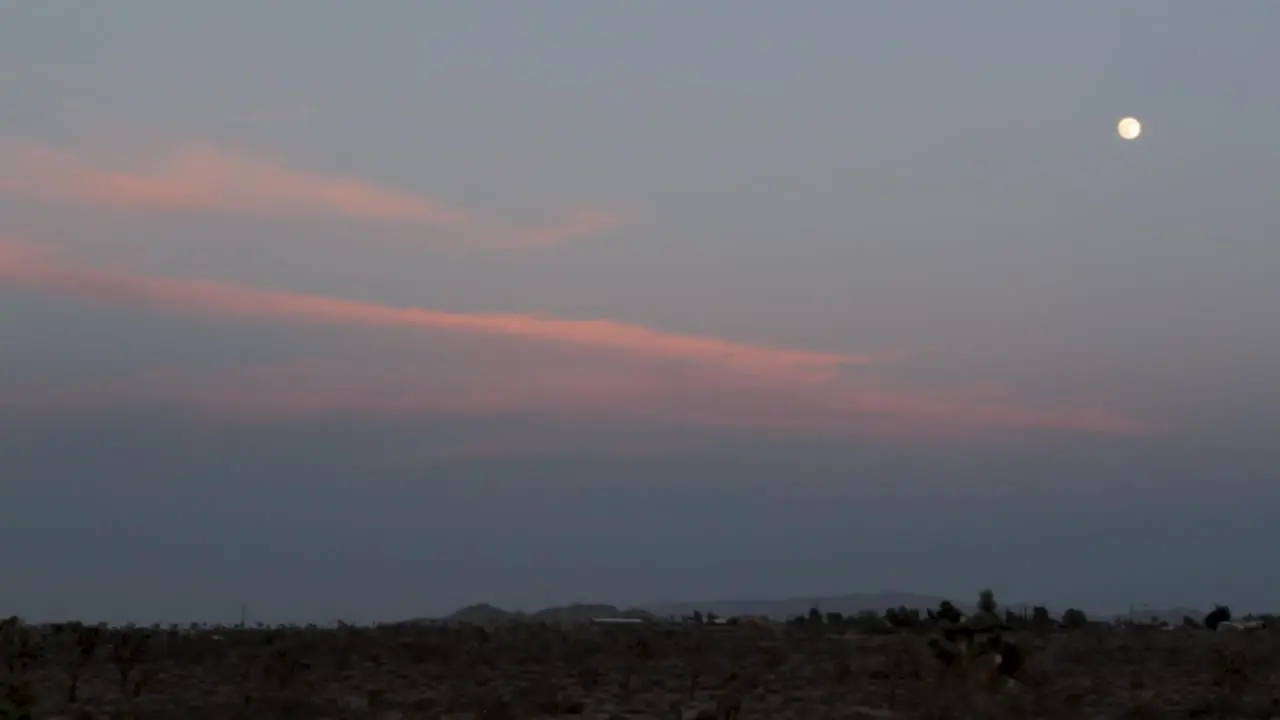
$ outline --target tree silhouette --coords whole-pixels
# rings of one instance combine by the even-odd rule
[[[977,609],[982,613],[990,615],[997,615],[998,607],[993,591],[989,589],[985,589],[981,591]]]
[[[938,610],[934,613],[937,618],[947,622],[955,623],[960,622],[962,615],[958,609],[949,601],[944,600],[939,605]]]
[[[1231,612],[1228,606],[1222,605],[1215,605],[1215,608],[1206,615],[1203,622],[1204,626],[1211,630],[1216,630],[1221,623],[1231,621]]]
[[[883,615],[883,619],[891,626],[897,628],[907,628],[914,627],[920,624],[921,618],[917,609],[900,606],[898,608],[887,608]]]
[[[1088,623],[1088,618],[1084,612],[1075,608],[1070,608],[1063,613],[1062,622],[1064,626],[1070,629],[1079,629],[1085,627]]]

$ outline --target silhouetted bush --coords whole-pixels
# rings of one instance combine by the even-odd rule
[[[891,627],[903,629],[915,627],[921,624],[921,618],[918,609],[901,607],[887,609],[884,614],[883,619]]]
[[[867,634],[885,634],[892,633],[894,629],[887,621],[874,611],[870,610],[866,610],[858,613],[853,620],[853,626],[856,632]]]
[[[823,616],[821,612],[818,608],[814,607],[808,611],[808,622],[810,625],[819,626],[823,625]]]
[[[1043,606],[1036,606],[1032,608],[1031,627],[1038,632],[1043,632],[1054,628],[1054,622],[1049,613],[1048,609]]]
[[[1203,625],[1210,630],[1216,630],[1219,625],[1224,622],[1230,622],[1232,617],[1231,612],[1228,606],[1220,605],[1215,605],[1215,608],[1206,615],[1203,621]]]
[[[930,613],[937,619],[946,622],[955,623],[960,622],[962,618],[962,613],[949,601],[942,601],[939,605],[937,612]]]
[[[1081,629],[1088,625],[1088,619],[1085,613],[1081,610],[1074,608],[1070,608],[1063,613],[1062,620],[1062,624],[1069,629]]]

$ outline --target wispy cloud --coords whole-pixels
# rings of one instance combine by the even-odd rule
[[[502,353],[441,378],[397,354],[356,364],[318,361],[216,374],[182,371],[153,373],[116,384],[44,394],[46,404],[151,402],[177,405],[246,422],[311,418],[426,418],[472,416],[538,416],[576,420],[599,418],[810,436],[936,438],[1031,430],[1083,432],[1119,436],[1150,433],[1150,425],[1109,408],[1093,405],[1028,406],[989,388],[944,392],[914,388],[841,372],[843,366],[873,364],[886,358],[746,344],[720,339],[677,334],[607,320],[579,321],[532,315],[469,314],[397,307],[203,281],[139,276],[77,267],[14,245],[0,245],[0,283],[97,302],[242,321],[334,326],[397,328],[527,341],[546,350],[568,347],[599,351],[574,357],[574,362],[531,362]]]
[[[90,204],[165,213],[203,212],[237,214],[274,213],[340,215],[367,219],[396,220],[448,227],[463,226],[471,220],[467,214],[426,197],[384,187],[359,179],[325,175],[292,170],[280,162],[198,143],[171,150],[146,170],[107,169],[90,163],[76,153],[37,146],[20,146],[7,149],[4,154],[6,188],[41,197]]]
[[[361,178],[293,169],[277,158],[260,156],[198,141],[172,148],[147,162],[129,167],[112,167],[78,152],[35,145],[0,145],[0,190],[42,199],[75,203],[88,206],[159,214],[198,213],[340,217],[438,228],[442,241],[491,248],[521,248],[542,247],[613,230],[621,224],[617,214],[594,208],[579,208],[567,211],[563,220],[541,227],[519,227],[475,214],[422,194],[389,187]]]
[[[190,279],[141,276],[74,266],[16,244],[0,244],[0,282],[100,302],[134,305],[161,312],[237,319],[245,321],[337,326],[406,328],[507,337],[537,342],[583,347],[660,359],[683,360],[749,374],[822,379],[836,375],[842,366],[873,363],[886,359],[880,356],[845,354],[738,343],[722,339],[674,333],[604,319],[576,320],[524,314],[469,314],[422,308],[410,308]]]
[[[955,440],[1026,431],[1076,432],[1120,437],[1150,434],[1150,425],[1106,408],[1084,406],[1028,407],[981,393],[928,391],[834,381],[810,382],[709,372],[704,368],[638,364],[624,361],[564,367],[549,364],[533,367],[486,363],[484,371],[440,379],[417,368],[386,361],[358,366],[316,361],[219,372],[181,370],[155,371],[109,383],[42,391],[27,397],[31,406],[65,410],[129,406],[176,407],[226,421],[265,423],[331,419],[362,421],[445,420],[463,418],[539,418],[550,422],[585,423],[603,420],[804,437]]]

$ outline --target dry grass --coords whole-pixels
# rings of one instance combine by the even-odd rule
[[[1150,631],[1095,628],[1071,632],[1013,634],[1030,659],[1015,684],[993,676],[983,658],[946,671],[929,652],[927,631],[867,637],[771,627],[626,626],[559,628],[525,623],[492,629],[420,626],[328,629],[107,630],[96,640],[86,629],[9,625],[3,629],[0,676],[11,716],[25,707],[30,717],[245,718],[721,718],[740,708],[739,719],[1080,717],[1280,717],[1280,635],[1273,631],[1218,633],[1202,630]]]

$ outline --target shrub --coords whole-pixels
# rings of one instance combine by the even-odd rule
[[[1230,622],[1232,617],[1231,612],[1228,606],[1220,605],[1215,605],[1215,608],[1206,615],[1202,625],[1211,630],[1216,630],[1219,625],[1224,622]]]
[[[946,622],[955,623],[960,622],[963,614],[949,601],[942,601],[939,605],[938,610],[933,614],[935,618]]]
[[[1088,619],[1085,613],[1081,610],[1074,608],[1070,608],[1063,613],[1062,620],[1062,624],[1069,629],[1080,629],[1088,625]]]

